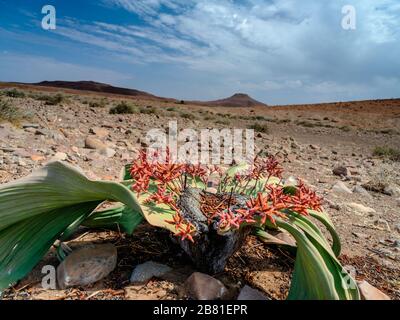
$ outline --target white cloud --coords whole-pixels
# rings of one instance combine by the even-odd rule
[[[393,84],[399,81],[400,62],[396,54],[399,50],[400,36],[400,3],[396,0],[354,0],[350,3],[355,6],[357,14],[357,30],[347,32],[341,28],[342,6],[348,4],[347,0],[328,1],[306,0],[242,0],[101,0],[115,9],[124,9],[140,18],[142,23],[135,25],[131,23],[115,25],[108,18],[106,23],[100,17],[96,23],[64,19],[60,21],[56,32],[63,37],[95,48],[95,52],[103,50],[124,62],[147,67],[152,71],[161,69],[165,78],[158,77],[159,88],[175,78],[177,90],[168,94],[177,96],[186,94],[185,99],[224,96],[244,88],[257,98],[268,103],[285,102],[304,102],[322,99],[336,99],[339,95],[356,99],[367,97],[373,93],[379,96],[390,94],[395,90]],[[282,94],[285,90],[294,93],[290,97]],[[191,97],[193,93],[200,96]]]

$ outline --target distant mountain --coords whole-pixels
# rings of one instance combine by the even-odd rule
[[[231,97],[219,100],[202,102],[196,102],[196,104],[208,105],[213,106],[234,107],[248,107],[263,106],[267,106],[267,105],[252,98],[248,95],[243,93],[237,93],[232,96]]]
[[[51,87],[79,90],[97,92],[114,94],[132,96],[136,96],[152,98],[159,98],[155,96],[146,92],[141,91],[133,89],[124,88],[116,87],[106,84],[92,81],[43,81],[43,82],[32,84],[36,86]]]

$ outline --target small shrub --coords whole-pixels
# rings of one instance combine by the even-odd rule
[[[26,96],[24,92],[16,89],[14,88],[15,89],[8,90],[4,92],[4,95],[8,97],[15,98],[24,98]]]
[[[307,128],[312,128],[316,126],[315,124],[308,121],[297,121],[296,124]]]
[[[107,103],[106,99],[101,99],[103,100],[90,101],[89,103],[89,107],[92,108],[103,108],[105,107]]]
[[[145,107],[145,108],[143,107],[139,109],[140,113],[145,114],[155,114],[156,112],[157,111],[153,108],[155,107],[149,106]]]
[[[254,120],[261,121],[265,121],[266,120],[264,116],[253,116],[252,119]]]
[[[23,118],[23,116],[19,110],[8,103],[8,102],[0,100],[0,121],[6,121],[15,122]]]
[[[341,130],[345,132],[350,132],[351,130],[352,129],[348,126],[343,126],[339,128]]]
[[[132,114],[137,113],[137,111],[135,107],[131,105],[124,101],[118,104],[114,107],[110,109],[109,113],[112,114]]]
[[[58,93],[59,94],[51,95],[39,95],[35,96],[35,99],[41,101],[45,102],[46,105],[57,105],[64,101],[65,99],[65,98],[62,94]]]
[[[225,119],[220,119],[215,122],[218,124],[225,125],[229,125],[230,123],[230,121]]]
[[[185,119],[194,120],[196,119],[196,116],[190,113],[180,113],[180,117]]]
[[[400,150],[395,149],[387,146],[377,146],[373,151],[373,155],[375,156],[389,159],[393,161],[400,161]]]
[[[255,124],[250,125],[248,128],[260,133],[269,133],[269,128],[265,125],[263,125],[259,123],[255,123]]]
[[[168,107],[166,110],[170,112],[172,112],[176,111],[176,108],[172,107]]]

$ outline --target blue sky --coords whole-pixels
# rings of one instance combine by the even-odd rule
[[[400,97],[400,0],[338,0],[334,1],[304,0],[104,0],[10,1],[0,0],[0,81],[35,82],[45,80],[91,80],[148,91],[157,95],[188,100],[208,100],[225,97],[237,92],[244,92],[268,104],[304,103]],[[54,5],[57,11],[57,30],[41,29],[42,7],[47,4]],[[343,5],[353,5],[357,13],[356,30],[344,30],[341,25]]]

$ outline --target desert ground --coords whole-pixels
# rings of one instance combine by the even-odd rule
[[[204,106],[170,100],[151,99],[50,88],[35,88],[28,86],[18,86],[18,92],[23,91],[25,96],[11,97],[3,94],[1,100],[7,102],[19,114],[10,122],[0,118],[0,183],[5,183],[27,175],[51,160],[66,161],[81,168],[91,178],[118,181],[122,167],[132,161],[140,148],[146,146],[145,135],[150,128],[167,128],[169,120],[177,120],[179,128],[254,128],[256,132],[256,146],[262,153],[275,155],[283,163],[285,178],[295,177],[303,180],[324,197],[324,208],[331,217],[341,237],[343,247],[342,264],[355,267],[357,279],[364,279],[394,299],[400,299],[400,99],[307,105],[238,107]],[[168,232],[154,229],[143,223],[131,237],[117,232],[83,230],[67,243],[73,248],[86,243],[113,243],[118,249],[118,266],[109,276],[93,285],[65,290],[46,290],[41,287],[41,266],[58,263],[53,251],[24,279],[5,292],[4,299],[185,299],[181,284],[193,270],[189,260],[169,239]],[[215,276],[228,288],[233,299],[245,284],[257,289],[270,299],[284,299],[288,291],[294,258],[278,248],[267,246],[251,235],[246,245],[231,258],[224,272]],[[174,272],[140,286],[130,286],[129,278],[135,266],[150,260],[173,267]],[[125,100],[132,108],[132,114],[110,114],[110,109]],[[106,147],[99,150],[87,147],[87,137],[99,140]],[[7,83],[0,88],[3,93],[11,88]],[[58,100],[45,97],[60,95]]]

